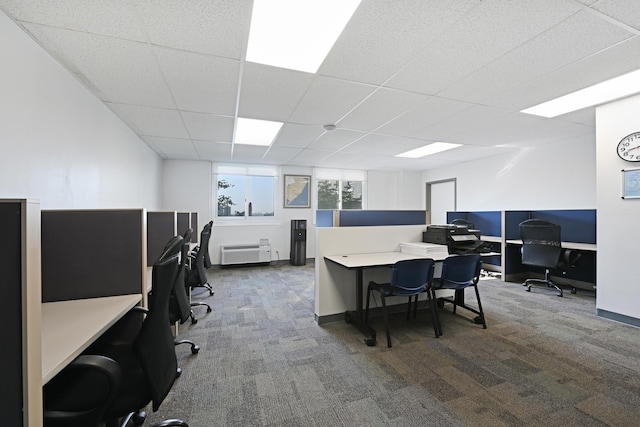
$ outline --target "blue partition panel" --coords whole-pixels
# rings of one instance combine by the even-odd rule
[[[501,219],[502,215],[500,211],[485,211],[483,212],[469,212],[467,220],[474,224],[474,228],[480,230],[482,235],[501,237]]]
[[[341,210],[339,223],[341,227],[350,226],[374,226],[397,225],[415,225],[426,224],[426,211],[412,211],[392,210],[388,211],[370,210]]]
[[[446,215],[447,224],[451,224],[453,220],[458,219],[468,220],[468,216],[469,212],[455,211],[448,211]]]
[[[333,210],[316,210],[316,227],[333,227]]]
[[[523,221],[530,219],[530,211],[505,211],[505,234],[504,238],[507,240],[516,240],[520,239],[519,224]]]
[[[531,211],[531,218],[549,221],[560,225],[561,229],[561,241],[596,244],[596,210],[548,210],[546,211]]]

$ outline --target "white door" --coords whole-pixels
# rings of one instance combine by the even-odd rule
[[[431,218],[431,224],[447,224],[446,213],[449,211],[456,211],[456,180],[455,179],[426,183],[426,194],[427,208],[430,212]]]

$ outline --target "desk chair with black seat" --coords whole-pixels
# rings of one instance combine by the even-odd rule
[[[198,287],[203,287],[208,289],[210,295],[214,294],[211,286],[208,282],[206,271],[205,261],[208,257],[208,249],[213,221],[211,221],[205,225],[200,235],[200,244],[197,249],[191,260],[190,267],[187,272],[186,279],[186,284],[192,289]],[[211,311],[211,307],[204,303],[197,303],[196,305],[204,305],[208,307],[207,312]]]
[[[407,310],[407,321],[410,317],[412,301],[415,296],[414,309],[414,318],[417,310],[418,296],[426,290],[433,277],[434,265],[434,260],[429,258],[402,260],[395,263],[392,268],[390,283],[378,283],[371,281],[368,286],[365,314],[365,325],[368,325],[370,298],[373,291],[378,292],[381,298],[383,317],[387,340],[388,349],[392,347],[389,329],[386,301],[387,297],[395,296],[408,297]],[[436,321],[435,316],[435,306],[431,304],[431,298],[428,294],[429,308],[432,315],[432,319],[434,326],[434,331],[437,337]]]
[[[523,221],[519,224],[520,236],[523,243],[521,251],[522,257],[521,263],[524,265],[545,268],[544,279],[529,278],[522,285],[527,287],[526,291],[530,292],[532,284],[540,284],[546,287],[551,287],[558,291],[558,296],[563,297],[563,290],[555,283],[550,278],[550,270],[560,270],[564,271],[575,264],[580,257],[580,254],[570,250],[563,249],[561,243],[561,227],[557,224],[548,221],[536,219],[531,219]],[[575,288],[570,292],[575,293]]]
[[[169,304],[169,319],[172,326],[177,322],[183,324],[190,318],[193,325],[198,322],[194,316],[184,282],[185,273],[187,262],[189,255],[189,247],[193,230],[189,227],[183,235],[183,246],[181,251],[179,272],[171,296]],[[175,345],[190,344],[192,354],[198,354],[200,347],[192,341],[184,339],[180,340],[174,340]]]
[[[157,411],[160,405],[171,389],[177,376],[178,369],[173,337],[169,322],[169,301],[172,289],[176,284],[179,271],[179,255],[183,245],[182,236],[175,236],[166,247],[164,252],[153,265],[152,274],[153,292],[150,297],[153,301],[149,310],[136,306],[130,313],[147,313],[132,343],[120,345],[110,349],[108,342],[92,348],[102,348],[108,357],[114,360],[121,369],[121,381],[109,403],[101,413],[101,420],[97,422],[93,419],[82,424],[65,423],[49,424],[50,420],[45,417],[45,426],[70,426],[97,427],[105,425],[107,427],[126,426],[132,419],[135,425],[141,425],[146,417],[143,409],[151,402],[153,411]],[[65,378],[60,379],[55,390],[50,390],[46,393],[71,404],[85,399],[94,393],[107,394],[105,391],[94,388],[78,387],[78,376],[86,375],[86,371],[73,372]],[[175,418],[157,423],[152,427],[189,427],[186,422]],[[46,415],[52,402],[46,399],[44,411]],[[61,411],[65,409],[58,406],[50,409]]]
[[[466,254],[447,257],[442,263],[442,270],[439,278],[434,278],[429,289],[432,300],[436,301],[436,290],[455,290],[455,298],[441,298],[441,300],[449,302],[453,305],[453,311],[454,315],[458,306],[478,315],[473,319],[475,323],[482,324],[484,329],[487,327],[477,284],[479,280],[482,264],[481,254]],[[466,304],[464,300],[464,290],[469,287],[473,287],[475,291],[478,307],[477,309]],[[437,334],[442,335],[442,329],[439,315],[437,314],[437,310],[433,310],[436,312]]]

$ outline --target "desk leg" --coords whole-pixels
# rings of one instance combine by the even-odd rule
[[[363,269],[360,268],[356,270],[356,311],[347,311],[345,314],[345,321],[348,323],[352,323],[359,331],[365,335],[365,343],[369,346],[376,346],[376,332],[367,325],[365,325],[364,319],[363,300],[364,302],[363,293]]]

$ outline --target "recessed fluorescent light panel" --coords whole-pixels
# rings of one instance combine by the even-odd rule
[[[284,68],[313,73],[316,72],[360,3],[360,0],[254,0],[246,59],[248,61]]]
[[[282,122],[278,122],[261,120],[244,118],[238,118],[237,120],[234,142],[238,144],[270,146],[283,124]]]
[[[412,150],[396,155],[396,157],[418,158],[438,153],[444,151],[459,147],[463,144],[461,144],[442,142],[434,142],[434,143]]]
[[[566,95],[523,110],[521,112],[549,118],[558,116],[564,114],[629,96],[640,92],[640,69],[636,71],[611,79]]]

